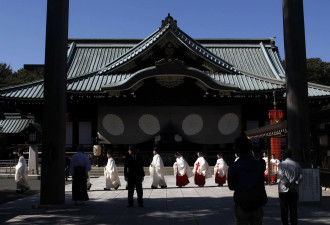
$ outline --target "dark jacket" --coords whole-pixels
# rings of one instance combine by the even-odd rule
[[[244,191],[249,189],[255,185],[260,179],[263,174],[260,163],[259,163],[257,159],[250,155],[242,155],[237,161],[230,165],[228,172],[228,185],[231,190],[240,191]]]
[[[263,165],[257,159],[250,155],[242,155],[237,161],[230,165],[228,172],[228,183],[229,189],[235,191],[234,196],[234,200],[244,211],[248,211],[253,210],[266,204],[267,202],[267,195],[264,187],[263,180]]]
[[[137,180],[142,180],[142,176],[143,178],[145,175],[142,162],[142,158],[137,155],[135,155],[135,159],[134,160],[133,155],[128,154],[125,158],[124,171],[124,176],[129,179],[131,179],[133,178]]]

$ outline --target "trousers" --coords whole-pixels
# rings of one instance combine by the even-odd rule
[[[291,225],[297,225],[298,221],[297,214],[297,209],[298,193],[295,191],[289,191],[287,192],[280,192],[279,195],[280,206],[281,214],[281,220],[283,225],[288,225],[288,214],[290,210],[290,221]]]
[[[264,208],[260,207],[251,211],[246,211],[242,210],[238,204],[235,204],[235,209],[236,225],[262,225],[263,213],[263,209]]]
[[[137,195],[137,199],[138,205],[143,205],[143,193],[142,184],[142,180],[138,181],[137,180],[132,178],[133,179],[128,178],[128,203],[129,205],[133,205],[133,202],[134,188],[136,188]]]

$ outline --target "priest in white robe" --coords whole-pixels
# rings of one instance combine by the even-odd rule
[[[17,154],[19,158],[18,163],[16,166],[15,175],[16,189],[16,193],[22,193],[30,189],[30,188],[27,181],[28,175],[28,169],[26,163],[26,161],[23,155],[23,150],[19,150]]]
[[[202,152],[198,152],[197,154],[198,158],[194,164],[194,168],[193,171],[195,184],[201,187],[202,187],[206,184],[205,183],[206,178],[211,178],[212,176],[212,174],[210,170],[208,162],[204,159]]]
[[[263,160],[265,161],[266,165],[266,170],[264,172],[264,178],[266,183],[268,184],[268,177],[269,169],[268,160],[267,153],[264,152],[263,155]]]
[[[165,168],[161,157],[158,153],[158,149],[156,146],[153,151],[153,159],[150,165],[149,169],[152,182],[151,188],[153,189],[158,187],[159,186],[162,188],[166,188],[167,186],[165,180]]]
[[[278,170],[278,166],[280,162],[277,158],[276,160],[275,154],[270,155],[272,156],[271,161],[270,159],[271,168],[270,166],[271,172],[271,182],[273,183],[277,183],[277,176]]]
[[[173,166],[174,171],[174,175],[176,178],[176,186],[181,187],[186,186],[189,182],[189,181],[188,177],[192,177],[193,175],[193,174],[188,164],[181,154],[177,152],[176,154],[175,152],[176,161]]]
[[[106,188],[105,186],[104,190],[109,190],[112,188],[116,190],[121,186],[120,180],[118,174],[116,166],[115,161],[112,156],[112,154],[109,150],[107,153],[107,155],[108,161],[106,166],[104,169],[104,175],[106,182]]]
[[[220,153],[218,154],[217,155],[217,159],[218,157],[216,164],[214,168],[215,182],[216,184],[217,182],[218,186],[222,186],[226,183],[226,179],[227,175],[228,167],[226,163],[222,157],[222,154]]]

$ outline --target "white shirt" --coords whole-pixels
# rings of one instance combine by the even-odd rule
[[[178,175],[177,174],[177,173],[181,176],[185,175],[185,173],[188,177],[192,177],[193,175],[191,170],[188,164],[184,158],[183,157],[183,156],[178,157],[180,158],[176,158],[176,161],[173,166],[174,168],[174,176]]]
[[[222,177],[226,175],[227,175],[227,173],[228,167],[226,163],[223,159],[224,158],[219,158],[221,159],[218,159],[214,168],[214,175],[216,175],[218,173],[220,177]]]
[[[193,173],[195,174],[196,172],[199,173],[203,174],[206,178],[208,178],[212,177],[212,175],[209,168],[209,164],[207,162],[204,158],[205,157],[199,157],[196,161],[194,165]],[[197,163],[198,164],[198,168],[196,171]]]
[[[287,158],[287,159],[280,163],[279,162],[278,169],[278,175],[280,180],[278,186],[279,193],[280,192],[288,192],[289,190],[289,185],[293,185],[297,190],[298,183],[302,176],[301,168],[298,162],[293,161],[291,158]]]

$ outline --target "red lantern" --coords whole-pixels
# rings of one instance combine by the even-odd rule
[[[283,111],[281,110],[277,110],[276,107],[276,102],[274,102],[274,109],[270,110],[268,116],[269,114],[270,123],[273,124],[279,123],[283,117]],[[275,154],[275,157],[278,159],[282,158],[281,157],[281,138],[271,138],[271,154]]]

